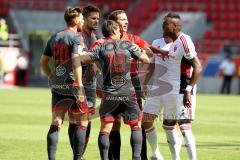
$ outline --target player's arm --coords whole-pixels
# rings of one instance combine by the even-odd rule
[[[49,60],[50,62],[51,57],[43,54],[40,59],[40,65],[41,69],[45,75],[49,78],[53,77],[52,76],[52,74],[49,64]]]
[[[81,44],[81,40],[80,36],[77,36],[73,38],[73,49],[71,55],[72,53],[72,63],[73,73],[76,85],[77,85],[78,89],[78,94],[77,96],[78,98],[77,102],[80,106],[84,101],[84,89],[82,81],[82,68],[80,58],[80,54],[82,54],[83,50],[83,46]]]
[[[99,60],[99,55],[101,47],[102,46],[97,44],[92,47],[91,48],[88,52],[84,52],[84,53],[80,55],[81,63],[83,64],[87,64],[91,63],[96,62]]]
[[[191,78],[189,84],[186,89],[184,93],[183,103],[185,107],[190,108],[192,104],[191,101],[191,93],[192,89],[195,85],[200,77],[202,71],[202,67],[198,57],[196,55],[194,58],[190,60],[190,63],[193,68],[193,70]]]
[[[195,50],[195,47],[191,39],[187,39],[185,43],[184,45],[183,43],[184,57],[189,60],[190,63],[193,68],[192,77],[191,75],[190,81],[185,90],[183,99],[183,103],[185,107],[190,108],[192,104],[191,103],[191,93],[193,88],[197,82],[200,77],[202,70],[202,66]]]
[[[168,55],[168,51],[166,51],[160,48],[156,47],[152,45],[150,45],[150,48],[154,54],[160,54],[160,56],[164,59],[170,57]]]
[[[152,57],[153,55],[153,53],[151,49],[150,50],[150,45],[144,40],[140,37],[135,35],[132,35],[133,43],[137,45],[143,50],[145,51],[145,53],[149,56],[147,57]]]
[[[137,59],[144,63],[148,63],[146,64],[150,63],[150,59],[149,59],[148,55],[147,55],[145,50],[139,50],[139,48],[135,45],[131,44],[131,45],[128,50],[129,50],[129,51],[134,59]]]
[[[202,66],[198,57],[196,55],[194,58],[190,60],[190,63],[193,68],[193,70],[192,75],[190,80],[189,85],[194,86],[197,82],[199,79],[202,72]]]
[[[140,55],[139,60],[143,62],[144,63],[150,64],[148,63],[150,63],[150,59],[149,59],[148,55],[147,55],[145,50],[143,50],[141,56]]]
[[[40,67],[44,74],[49,78],[53,77],[52,76],[51,67],[50,69],[49,62],[52,56],[51,47],[50,48],[51,44],[51,39],[52,39],[51,37],[48,41],[43,53],[40,59]]]
[[[148,92],[147,86],[150,80],[151,79],[154,72],[155,66],[154,60],[155,62],[154,58],[155,59],[153,56],[152,60],[147,69],[143,83],[142,90],[144,99],[147,95],[147,91]]]
[[[96,76],[100,74],[101,74],[101,68],[100,70],[101,66],[101,63],[100,65],[99,61],[95,61],[95,62],[91,64],[92,69],[94,77],[95,76]],[[98,45],[99,44],[101,44],[105,41],[102,39],[97,40],[94,44],[93,42],[92,46],[89,48],[92,49]]]

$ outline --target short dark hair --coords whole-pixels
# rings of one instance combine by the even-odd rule
[[[68,25],[72,23],[73,19],[79,16],[82,12],[82,8],[78,7],[67,7],[65,11],[64,16],[65,21]]]
[[[108,38],[109,37],[112,35],[114,35],[114,31],[118,29],[119,27],[118,23],[112,20],[105,20],[102,27],[102,32],[104,36],[104,37]]]
[[[174,12],[172,12],[168,13],[165,17],[166,18],[175,18],[180,20],[181,19],[179,15],[178,14]]]
[[[93,5],[88,5],[89,6],[85,6],[83,9],[83,10],[82,14],[84,18],[87,18],[90,14],[90,13],[94,12],[98,12],[99,13],[100,12],[99,8]]]
[[[117,21],[117,16],[120,14],[125,13],[125,14],[127,13],[123,10],[117,10],[113,11],[109,14],[108,19],[109,20]]]

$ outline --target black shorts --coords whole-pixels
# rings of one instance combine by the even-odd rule
[[[136,102],[136,98],[134,98],[130,96],[108,96],[103,99],[102,99],[99,112],[100,116],[102,122],[113,122],[118,121],[120,117],[122,117],[125,124],[129,124],[130,125],[134,124],[138,122],[142,119],[142,114],[140,110],[139,109],[138,103]]]
[[[76,97],[72,96],[68,96],[59,94],[54,92],[52,92],[52,112],[61,111],[66,112],[68,111],[70,113],[84,113],[87,105],[87,103],[88,102],[84,101],[81,106],[79,106],[76,102]]]

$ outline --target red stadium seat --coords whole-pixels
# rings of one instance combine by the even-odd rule
[[[221,11],[221,7],[220,3],[218,3],[214,2],[216,3],[211,3],[211,7],[214,12],[217,13],[215,12],[220,12]]]
[[[224,20],[230,20],[230,14],[232,13],[227,13],[229,12],[225,13],[221,13],[221,19]]]
[[[218,20],[221,19],[221,13],[219,12],[215,12],[211,14],[213,15],[210,17],[214,20]]]
[[[230,14],[231,20],[238,20],[240,17],[240,13],[238,12],[234,12]]]
[[[219,21],[214,21],[213,26],[214,24],[214,29],[218,29],[217,30],[222,28],[222,23]]]

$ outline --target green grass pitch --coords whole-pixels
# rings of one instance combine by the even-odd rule
[[[46,145],[46,136],[51,120],[51,109],[50,105],[51,97],[50,91],[47,89],[25,88],[27,89],[19,88],[15,89],[0,89],[0,160],[47,160]],[[195,135],[197,143],[198,160],[240,160],[240,96],[214,95],[206,95],[200,94],[197,98],[197,106],[196,119],[193,124],[193,131]],[[72,154],[69,143],[67,133],[67,122],[65,122],[61,130],[56,160],[68,160],[72,159]],[[98,150],[97,139],[99,128],[99,119],[97,118],[92,121],[93,126],[90,140],[85,157],[89,160],[96,160],[100,159]],[[126,160],[131,160],[131,150],[129,140],[129,127],[124,125],[123,124],[121,131],[122,142],[121,159]],[[165,159],[166,160],[170,160],[170,153],[166,141],[165,134],[161,127],[162,120],[155,123],[158,129],[159,144],[161,151]],[[182,160],[188,159],[185,146],[182,149],[181,156]],[[148,147],[149,151],[148,153],[150,157],[150,148]]]

